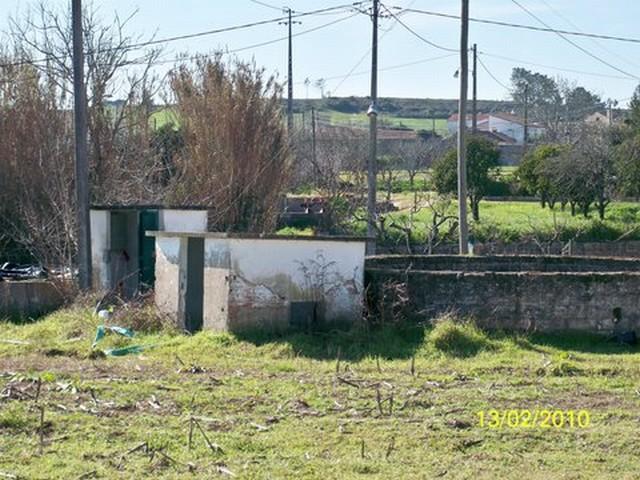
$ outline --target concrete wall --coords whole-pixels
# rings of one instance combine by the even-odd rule
[[[408,311],[427,319],[452,311],[462,315],[473,315],[480,325],[488,328],[548,331],[570,329],[597,331],[607,331],[613,328],[614,309],[620,309],[622,317],[618,328],[640,329],[640,307],[638,303],[640,292],[640,271],[633,268],[633,263],[608,259],[593,263],[593,259],[588,259],[579,267],[580,261],[574,261],[575,270],[591,265],[603,270],[598,272],[574,271],[538,271],[531,265],[532,271],[504,268],[500,271],[473,271],[473,265],[457,269],[441,270],[437,264],[431,270],[426,263],[420,266],[424,269],[407,269],[411,259],[402,265],[395,259],[385,266],[382,258],[367,265],[367,281],[372,293],[372,305],[379,305],[387,282],[397,282],[406,284],[409,300]],[[493,258],[485,260],[497,264],[506,260]],[[605,271],[606,261],[610,262],[611,271]],[[570,270],[569,265],[563,267]]]
[[[155,292],[155,302],[160,312],[175,320],[180,328],[184,328],[184,318],[179,310],[180,306],[180,271],[181,239],[178,237],[158,237],[156,240],[156,256],[155,273],[156,277]]]
[[[63,296],[54,283],[48,281],[38,280],[30,280],[28,281],[4,281],[0,282],[0,317],[14,315],[19,315],[24,317],[35,316],[47,313],[61,306],[64,300]]]
[[[329,323],[351,322],[361,316],[362,307],[364,252],[364,242],[262,239],[228,239],[231,254],[232,278],[229,300],[229,328],[234,329],[243,329],[259,324],[278,329],[287,327],[290,319],[290,303],[299,301],[318,302],[318,321]]]
[[[159,229],[163,231],[186,232],[207,232],[207,210],[189,210],[167,209],[159,210]]]
[[[110,274],[109,269],[110,228],[110,212],[105,210],[90,210],[90,217],[91,238],[92,260],[92,267],[93,283],[94,287],[100,290],[108,290]]]
[[[204,238],[203,328],[222,331],[236,331],[252,329],[283,330],[291,325],[293,311],[298,311],[299,302],[305,302],[318,323],[336,323],[351,322],[361,317],[364,276],[364,241],[303,240],[283,238],[231,238],[217,234],[201,234]],[[181,280],[184,276],[185,239],[191,236],[187,233],[170,233],[156,232],[156,302],[161,311],[170,316],[181,326],[184,304]]]

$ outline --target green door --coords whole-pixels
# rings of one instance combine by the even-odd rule
[[[154,287],[155,281],[155,238],[145,236],[145,231],[157,231],[159,227],[159,214],[157,210],[144,210],[140,212],[139,231],[139,270],[140,290],[144,291]]]

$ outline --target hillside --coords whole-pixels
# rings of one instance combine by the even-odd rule
[[[458,110],[458,99],[395,98],[391,97],[380,97],[378,102],[381,113],[391,116],[421,119],[445,119]],[[320,111],[328,110],[348,114],[365,113],[370,103],[369,97],[334,97],[319,99],[294,99],[294,111],[299,112],[310,110],[312,106]],[[478,100],[478,111],[509,111],[517,108],[517,104],[513,102],[490,100]]]

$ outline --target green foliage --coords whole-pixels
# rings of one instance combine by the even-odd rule
[[[276,231],[276,234],[282,236],[315,236],[315,230],[310,227],[299,229],[301,228],[292,227],[288,226],[280,229]]]
[[[474,219],[479,221],[479,202],[486,195],[493,181],[491,172],[499,166],[500,152],[495,144],[481,137],[470,137],[467,141],[467,189]],[[433,185],[438,193],[442,194],[457,193],[457,149],[450,149],[442,158],[435,162],[432,173]]]
[[[460,321],[451,315],[447,315],[438,319],[434,320],[434,328],[429,334],[428,340],[434,347],[438,351],[450,356],[462,358],[471,357],[476,355],[483,350],[489,350],[494,348],[486,333],[477,327],[473,321],[469,320]]]
[[[557,144],[542,144],[531,150],[524,156],[521,163],[516,170],[515,175],[522,190],[528,194],[538,196],[544,200],[548,199],[552,194],[552,186],[547,174],[549,170],[550,160],[568,151],[568,146]]]

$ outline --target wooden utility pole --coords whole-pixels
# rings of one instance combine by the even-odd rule
[[[523,144],[525,151],[527,148],[529,136],[528,133],[528,94],[529,86],[527,82],[524,87],[524,106],[523,123],[524,121],[523,130],[524,128],[523,137]]]
[[[460,60],[460,87],[457,147],[458,159],[458,205],[459,227],[459,254],[464,255],[468,254],[468,234],[467,211],[467,193],[466,148],[465,140],[466,134],[466,109],[468,85],[468,34],[469,12],[469,0],[462,0],[461,23]]]
[[[311,115],[312,137],[312,154],[313,166],[317,165],[316,160],[317,162],[316,137],[316,118],[315,109],[312,105],[311,110]]]
[[[90,206],[87,143],[87,103],[84,76],[84,65],[82,19],[82,7],[81,0],[72,0],[73,69],[74,91],[75,162],[75,183],[76,191],[78,262],[79,280],[80,290],[90,290],[92,281],[91,257]]]
[[[292,14],[293,12],[291,8],[287,7],[284,12],[288,14],[288,22],[279,22],[288,25],[288,79],[287,83],[288,91],[287,114],[287,125],[289,134],[293,133],[293,58],[292,35],[292,23],[301,23],[292,21]]]
[[[474,42],[472,49],[473,53],[473,66],[472,77],[473,81],[472,92],[473,97],[472,100],[472,134],[476,135],[477,131],[477,68],[477,46]]]
[[[369,154],[367,174],[368,187],[367,204],[367,235],[370,239],[367,243],[366,253],[374,256],[376,248],[376,231],[375,227],[376,217],[377,164],[377,80],[378,32],[379,0],[373,0],[372,24],[373,22],[372,43],[371,91],[371,103],[367,113],[370,121],[369,130]]]

